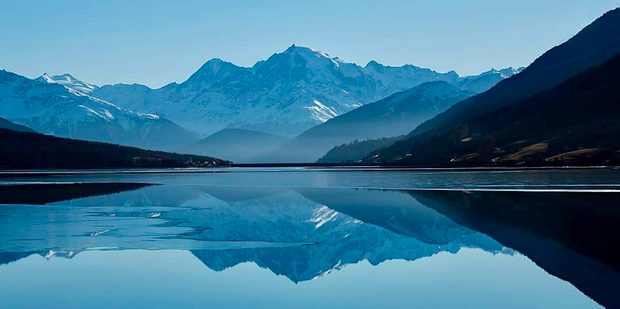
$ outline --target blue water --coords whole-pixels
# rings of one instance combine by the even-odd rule
[[[615,201],[620,201],[620,172],[614,170],[441,172],[283,169],[226,169],[201,173],[99,173],[4,178],[0,209],[0,308],[138,308],[410,308],[415,307],[448,308],[594,308],[619,304],[614,292],[620,283],[613,240],[617,216]],[[587,239],[589,227],[574,235],[573,231],[591,223],[564,214],[554,219],[569,222],[570,228],[548,222],[534,209],[522,206],[535,204],[578,214],[584,219],[604,213],[607,220],[588,236],[598,238],[591,244]],[[496,207],[512,210],[509,216],[494,212]],[[588,208],[585,216],[579,207],[583,202]]]

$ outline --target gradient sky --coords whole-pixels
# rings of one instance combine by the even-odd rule
[[[70,73],[78,78],[95,84],[140,83],[156,88],[171,82],[182,82],[210,58],[218,57],[242,66],[251,66],[257,61],[284,50],[293,43],[318,49],[348,61],[364,65],[371,60],[394,66],[413,64],[442,72],[454,70],[463,75],[476,74],[494,67],[525,66],[546,50],[563,42],[605,12],[618,6],[618,0],[528,0],[512,1],[494,0],[324,1],[320,0],[306,1],[126,1],[108,0],[104,1],[72,0],[46,1],[21,0],[3,2],[0,14],[0,68],[33,78],[45,72],[52,74]]]

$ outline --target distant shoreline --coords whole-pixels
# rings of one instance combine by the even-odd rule
[[[125,174],[174,174],[178,173],[189,174],[202,174],[225,173],[258,170],[265,168],[282,168],[282,171],[306,170],[308,171],[319,170],[337,172],[393,172],[398,171],[421,172],[483,172],[506,171],[533,171],[556,170],[560,171],[571,170],[620,170],[620,167],[612,166],[564,166],[534,167],[473,167],[451,168],[435,168],[401,167],[365,166],[326,164],[233,164],[235,165],[224,167],[198,168],[172,168],[150,169],[57,169],[35,170],[0,170],[0,179],[5,178],[32,177],[45,177],[71,175],[104,175],[108,174],[112,175]],[[269,172],[278,172],[276,169]]]

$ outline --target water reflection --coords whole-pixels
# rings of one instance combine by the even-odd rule
[[[516,249],[551,274],[568,282],[599,303],[609,307],[620,305],[614,292],[620,290],[620,282],[616,238],[620,231],[615,223],[620,219],[617,207],[620,195],[613,193],[543,193],[430,191],[396,191],[390,190],[263,187],[239,187],[192,185],[152,185],[128,184],[78,184],[36,185],[2,187],[0,221],[0,265],[15,262],[32,255],[71,259],[85,252],[142,249],[187,250],[208,268],[218,272],[249,261],[297,284],[323,277],[346,266],[366,261],[374,266],[393,260],[415,261],[425,257],[436,257],[441,253],[454,254],[467,247],[498,255],[513,256]]]
[[[587,295],[610,308],[620,307],[620,299],[617,294],[620,289],[620,249],[617,244],[617,237],[620,233],[620,207],[620,195],[616,193],[594,193],[574,192],[552,193],[514,192],[452,192],[448,191],[436,192],[431,191],[417,192],[411,191],[411,195],[428,206],[448,216],[458,223],[491,236],[503,244],[521,252],[551,274],[570,282]]]

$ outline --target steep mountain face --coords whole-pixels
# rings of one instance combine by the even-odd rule
[[[620,53],[600,67],[585,72],[552,89],[504,108],[476,117],[458,126],[434,135],[425,134],[402,141],[366,159],[389,164],[446,166],[517,165],[537,166],[542,165],[620,165],[620,106],[618,99],[620,95]],[[411,147],[421,144],[425,147]]]
[[[446,82],[440,81],[438,82],[428,82],[402,92],[397,93],[377,102],[365,105],[352,111],[334,118],[303,133],[290,142],[272,152],[254,159],[255,161],[270,162],[314,162],[335,146],[355,140],[363,140],[375,138],[390,137],[408,133],[421,123],[444,111],[454,104],[475,94],[464,90]]]
[[[85,94],[90,94],[99,88],[98,86],[87,83],[82,81],[75,78],[69,74],[57,75],[51,76],[45,73],[36,79],[35,80],[42,82],[58,84],[62,85],[70,89],[81,92]]]
[[[429,131],[445,129],[459,124],[478,115],[493,111],[527,98],[541,91],[552,88],[574,76],[588,69],[602,64],[620,52],[620,8],[608,12],[581,31],[568,41],[546,52],[520,73],[512,78],[504,80],[488,91],[471,98],[456,105],[445,112],[419,126],[413,133],[418,134]]]
[[[34,133],[35,131],[25,126],[18,125],[11,122],[5,119],[0,117],[0,129],[4,129],[21,132],[29,132]]]
[[[71,138],[105,142],[159,149],[171,149],[195,140],[196,136],[170,121],[153,114],[136,113],[99,99],[87,95],[81,92],[55,82],[42,82],[33,80],[2,70],[0,74],[0,115],[8,120],[17,124],[24,125],[42,133]]]
[[[271,151],[290,140],[285,137],[254,131],[239,129],[223,129],[187,147],[182,149],[182,152],[196,154],[213,156],[223,158],[234,161],[235,163],[244,162],[260,154]]]
[[[384,98],[394,93],[431,81],[444,81],[457,85],[462,82],[464,89],[481,89],[486,87],[467,81],[475,77],[461,78],[453,71],[444,74],[410,65],[399,67],[388,67],[372,61],[363,67],[312,49],[293,45],[282,53],[274,54],[266,60],[260,61],[250,68],[240,67],[219,59],[212,59],[206,63],[186,81],[180,84],[173,83],[159,89],[151,89],[145,86],[120,84],[102,87],[93,92],[94,96],[132,110],[157,114],[172,120],[191,130],[207,135],[225,128],[239,128],[292,137],[316,125],[361,106]],[[502,72],[488,73],[503,78]]]

